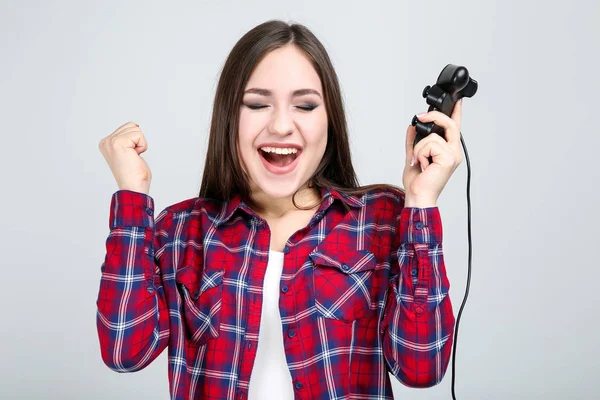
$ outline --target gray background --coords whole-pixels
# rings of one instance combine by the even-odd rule
[[[15,399],[164,399],[168,398],[167,351],[146,369],[132,374],[116,374],[101,362],[95,325],[96,301],[107,235],[110,197],[118,188],[98,148],[98,141],[129,120],[139,123],[150,144],[144,155],[154,173],[151,191],[157,210],[198,194],[206,148],[212,103],[219,70],[235,42],[252,27],[273,17],[303,23],[313,30],[326,46],[339,75],[348,112],[354,164],[362,184],[384,182],[402,185],[405,131],[413,115],[427,109],[421,93],[447,63],[464,64],[481,86],[475,97],[464,101],[463,132],[472,165],[473,276],[469,298],[461,321],[458,342],[456,391],[458,399],[592,399],[600,395],[598,359],[600,355],[597,295],[598,273],[598,148],[598,93],[600,4],[596,1],[505,1],[350,2],[324,1],[205,2],[131,2],[1,1],[0,6],[0,113],[2,193],[0,241],[2,250],[0,397]],[[443,219],[445,259],[456,314],[465,292],[468,257],[465,159],[448,183],[438,202]],[[409,389],[394,380],[394,393],[401,399],[450,399],[451,364],[442,383],[430,389]]]

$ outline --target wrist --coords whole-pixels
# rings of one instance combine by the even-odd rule
[[[437,207],[437,203],[436,199],[426,198],[420,198],[406,195],[405,198],[404,207],[424,208]]]
[[[150,189],[148,185],[118,185],[118,190],[127,190],[144,194],[149,195],[149,189]]]

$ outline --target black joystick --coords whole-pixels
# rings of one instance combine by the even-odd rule
[[[465,67],[449,64],[442,70],[435,85],[425,87],[422,94],[429,106],[428,111],[439,111],[451,117],[456,102],[464,97],[472,97],[477,91],[478,86],[477,81],[469,77],[468,71]],[[412,118],[412,124],[416,130],[416,136],[412,148],[421,140],[431,133],[437,133],[445,140],[444,129],[432,122],[428,123],[423,123],[419,121],[416,115]],[[428,162],[433,163],[431,155]]]

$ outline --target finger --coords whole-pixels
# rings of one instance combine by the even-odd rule
[[[133,134],[133,138],[136,143],[136,145],[135,149],[138,154],[140,154],[144,152],[148,149],[148,144],[146,139],[139,129]]]
[[[428,156],[422,156],[425,150],[426,152],[427,147],[421,149],[417,154],[416,152],[416,157],[420,166],[422,172],[426,171],[425,170],[430,164]]]
[[[424,147],[420,149],[416,156],[421,166],[422,171],[425,171],[430,164],[428,157],[432,157],[434,159],[441,154],[442,154],[443,150],[438,142],[430,141]]]
[[[139,154],[145,152],[148,148],[148,144],[146,139],[139,128],[134,126],[133,128],[129,127],[113,140],[123,140],[123,148],[133,148]]]
[[[419,141],[413,150],[414,154],[418,154],[428,143],[434,142],[438,144],[442,148],[447,151],[451,151],[449,143],[437,133],[431,133],[423,139]]]
[[[116,134],[128,128],[139,126],[137,123],[130,121],[127,122],[116,129],[113,133]]]
[[[460,100],[456,102],[452,113],[450,118],[457,122],[458,127],[458,131],[460,132],[462,117],[462,107],[463,99],[461,98]]]
[[[460,130],[459,132],[459,127],[456,121],[439,111],[431,111],[417,117],[422,123],[432,122],[444,129],[445,137],[446,141],[452,145],[456,145],[459,140]]]

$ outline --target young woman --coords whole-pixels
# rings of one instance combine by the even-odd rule
[[[206,161],[199,195],[167,207],[154,219],[154,200],[149,194],[151,172],[140,155],[148,146],[138,124],[127,123],[102,140],[99,146],[119,185],[110,204],[110,226],[97,303],[97,325],[102,358],[106,365],[117,372],[132,372],[146,367],[167,347],[171,399],[268,399],[393,398],[388,371],[407,386],[426,387],[438,384],[446,372],[452,343],[454,320],[442,250],[442,225],[436,199],[462,159],[459,136],[461,105],[457,104],[451,119],[438,111],[420,115],[420,121],[433,122],[445,128],[446,140],[433,133],[413,147],[415,128],[407,127],[403,181],[405,190],[389,185],[358,186],[351,160],[345,115],[337,77],[324,47],[305,26],[270,20],[248,31],[233,48],[222,70],[215,98]]]

